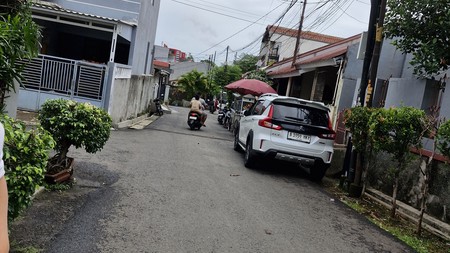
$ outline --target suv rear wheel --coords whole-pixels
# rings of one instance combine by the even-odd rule
[[[328,167],[324,165],[316,165],[310,168],[310,176],[313,181],[315,181],[319,182],[322,180],[326,173]]]
[[[244,163],[245,167],[249,168],[253,168],[255,164],[255,155],[253,154],[252,145],[252,138],[248,138],[246,145],[246,147],[244,159]]]

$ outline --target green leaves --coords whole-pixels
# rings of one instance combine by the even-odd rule
[[[4,156],[3,156],[5,167],[9,198],[9,218],[14,220],[31,202],[31,198],[37,188],[42,182],[44,170],[47,164],[48,156],[48,151],[54,147],[54,141],[50,134],[41,127],[36,127],[31,130],[27,130],[24,124],[11,118],[6,115],[0,114],[0,121],[3,125],[5,130],[4,149],[3,147]]]
[[[183,92],[185,92],[188,97],[188,99],[190,99],[197,93],[202,94],[209,93],[207,77],[202,73],[197,71],[198,70],[193,70],[183,75],[182,75],[178,81],[178,84]]]
[[[250,71],[256,70],[256,64],[258,61],[258,57],[253,55],[247,54],[241,54],[238,60],[235,61],[234,64],[240,67],[240,68],[243,73],[246,73]]]
[[[365,152],[369,143],[368,141],[368,136],[369,122],[371,115],[376,109],[367,107],[362,107],[359,106],[348,109],[344,112],[344,118],[345,126],[351,130],[352,136],[352,142],[356,150],[360,152]]]
[[[414,59],[410,62],[414,67],[414,73],[419,76],[430,76],[447,69],[450,62],[450,44],[448,43],[450,36],[447,31],[450,27],[450,13],[448,10],[448,0],[425,0],[421,1],[413,0],[389,0],[385,21],[385,29],[387,37],[395,40],[394,45],[403,52],[412,54]]]
[[[438,138],[437,145],[438,150],[445,156],[449,158],[450,158],[450,120],[448,120],[441,125],[438,130],[437,137]]]
[[[107,112],[88,103],[79,103],[74,101],[62,99],[47,100],[43,105],[39,114],[39,119],[42,127],[51,133],[56,142],[55,148],[60,156],[60,160],[64,159],[71,145],[79,148],[83,147],[88,153],[94,153],[102,149],[109,137],[112,120]]]
[[[421,140],[424,135],[424,132],[426,128],[426,120],[425,111],[411,107],[402,107],[398,108],[380,109],[371,115],[369,123],[369,135],[374,144],[374,148],[392,154],[394,158],[400,161],[405,161],[406,157],[409,153],[410,148],[415,146],[420,148],[421,144]]]
[[[31,12],[27,4],[23,5],[24,1],[20,1],[15,6],[11,6],[13,11],[10,12],[10,15],[0,16],[0,105],[3,105],[3,95],[7,92],[14,90],[13,80],[22,80],[21,72],[23,68],[23,64],[18,61],[32,58],[37,55],[39,47],[39,40],[40,34],[39,27],[32,21]]]

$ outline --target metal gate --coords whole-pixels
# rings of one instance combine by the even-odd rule
[[[42,104],[48,99],[55,99],[60,98],[69,99],[81,102],[88,102],[100,108],[104,108],[107,69],[106,65],[92,63],[44,55],[40,55],[36,58],[30,60],[24,68],[23,75],[25,79],[20,89],[19,96],[18,107],[24,109],[35,111],[39,110]]]

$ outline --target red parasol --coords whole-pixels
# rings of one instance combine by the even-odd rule
[[[255,79],[243,79],[236,81],[225,86],[226,89],[236,92],[243,95],[249,94],[253,95],[258,96],[265,93],[277,93],[273,88],[266,83]]]

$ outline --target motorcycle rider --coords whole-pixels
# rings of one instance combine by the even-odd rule
[[[200,101],[200,97],[197,93],[194,97],[195,98],[191,100],[190,105],[190,111],[193,112],[199,113],[201,116],[201,122],[204,127],[207,126],[203,123],[205,123],[207,116],[207,114],[203,111],[205,108],[201,102]]]

